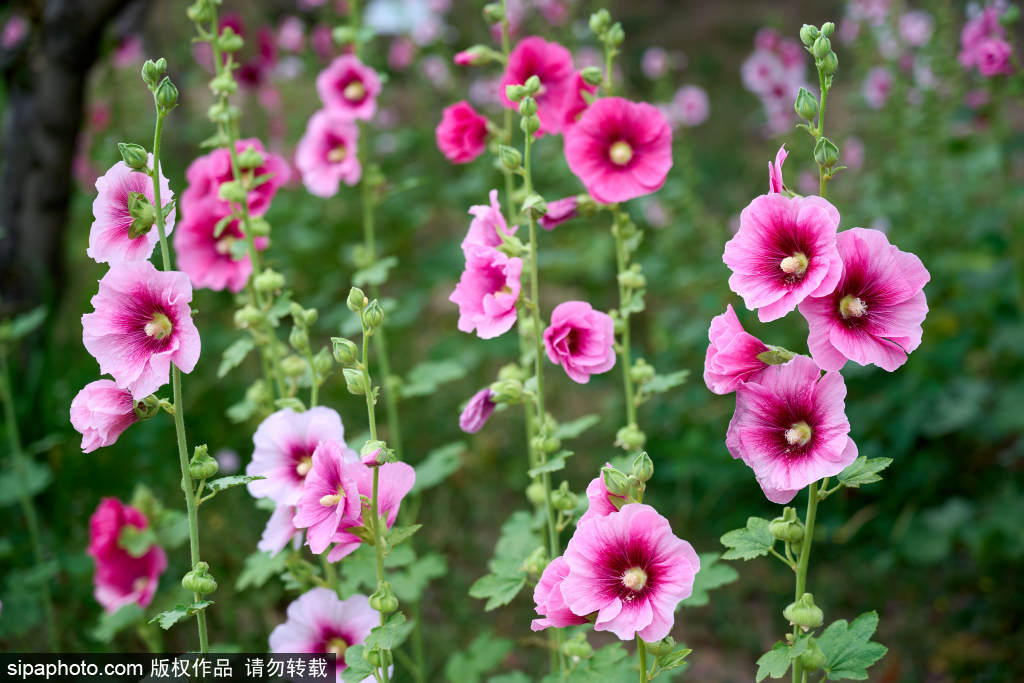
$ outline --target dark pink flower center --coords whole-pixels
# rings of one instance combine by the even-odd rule
[[[806,396],[780,396],[780,400],[773,411],[761,418],[766,429],[764,433],[765,446],[776,453],[778,457],[793,458],[801,458],[814,448],[817,437],[817,421],[813,407]]]
[[[604,582],[608,591],[626,603],[645,597],[657,586],[658,566],[653,562],[648,549],[638,540],[625,540],[625,547],[608,547],[603,561],[605,572]]]
[[[138,349],[141,353],[150,354],[162,351],[172,342],[175,320],[173,313],[168,311],[160,301],[150,292],[144,290],[131,297],[127,297],[121,309],[114,315],[114,323],[116,327],[132,337],[132,342],[138,345]]]

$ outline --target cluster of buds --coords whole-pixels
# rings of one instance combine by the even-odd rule
[[[653,477],[654,471],[653,461],[646,451],[641,451],[634,456],[631,466],[631,471],[628,475],[611,465],[607,465],[602,468],[602,478],[606,488],[612,496],[610,499],[613,505],[619,508],[626,503],[641,503],[646,489],[646,483]]]
[[[535,98],[541,88],[540,78],[533,74],[521,85],[514,84],[506,86],[506,95],[512,102],[518,102],[518,111],[521,117],[520,124],[521,130],[528,135],[532,136],[539,130],[541,125],[537,110],[537,103]]]
[[[806,50],[813,56],[821,85],[821,97],[820,101],[804,88],[800,88],[794,106],[796,113],[808,123],[802,124],[815,139],[814,156],[816,163],[821,167],[824,178],[830,179],[835,172],[841,168],[836,166],[839,159],[839,149],[833,142],[823,135],[820,121],[815,125],[814,121],[824,107],[824,100],[833,83],[833,78],[838,66],[838,59],[832,47],[831,38],[835,30],[835,25],[831,22],[826,22],[820,27],[807,24],[803,25],[800,31],[800,38]]]

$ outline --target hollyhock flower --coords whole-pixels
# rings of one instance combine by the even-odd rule
[[[300,413],[288,408],[273,413],[261,422],[253,437],[254,449],[252,459],[246,468],[246,475],[266,477],[247,483],[249,493],[256,498],[268,497],[279,505],[296,505],[302,493],[304,481],[312,468],[312,456],[320,442],[328,441],[338,444],[344,451],[346,460],[355,459],[355,453],[345,445],[343,424],[338,413],[328,407],[318,406]]]
[[[539,37],[527,37],[520,41],[509,55],[507,67],[500,82],[499,95],[502,104],[507,108],[516,109],[518,104],[508,99],[505,88],[510,85],[522,85],[532,76],[536,75],[541,83],[541,90],[536,94],[537,112],[541,124],[538,134],[557,133],[562,129],[564,104],[576,80],[571,54],[568,49],[556,43],[547,41]]]
[[[834,290],[825,296],[806,299],[800,304],[800,311],[809,323],[808,347],[816,363],[826,370],[840,370],[848,358],[861,365],[874,364],[891,372],[906,362],[909,353],[921,345],[922,325],[928,309],[923,287],[931,277],[916,255],[902,251],[890,244],[884,233],[874,229],[855,228],[838,234],[838,247],[843,266],[842,276]]]
[[[843,154],[843,162],[852,170],[857,170],[862,167],[864,160],[865,149],[863,141],[858,137],[853,136],[846,139],[842,146]]]
[[[295,527],[293,521],[296,511],[295,505],[278,505],[274,510],[265,528],[257,545],[259,551],[268,553],[272,556],[276,555],[287,546],[289,542],[295,541],[293,545],[297,548],[303,531]]]
[[[784,79],[785,67],[779,57],[773,53],[759,48],[747,58],[741,67],[741,78],[744,85],[749,91],[759,95],[766,95],[770,93],[774,85]]]
[[[607,204],[626,201],[656,191],[661,188],[672,165],[672,132],[664,117],[656,107],[646,103],[636,103],[617,97],[601,98],[587,108],[577,124],[565,133],[565,155],[571,171],[579,177],[590,194],[599,202]]]
[[[445,157],[454,163],[467,163],[474,160],[485,150],[487,133],[487,118],[477,113],[467,101],[463,100],[447,107],[443,111],[442,118],[435,130],[435,134],[438,147]]]
[[[291,52],[300,53],[304,49],[305,35],[305,27],[301,18],[294,16],[288,16],[282,19],[278,27],[277,44],[283,50]]]
[[[0,47],[9,50],[15,46],[28,34],[29,28],[29,23],[24,17],[18,14],[12,14],[5,23],[0,34]]]
[[[372,500],[373,469],[378,469],[378,516],[386,518],[387,528],[391,528],[396,520],[402,501],[412,488],[415,482],[415,471],[410,465],[400,462],[386,463],[376,468],[368,467],[358,461],[346,464],[345,470],[353,479],[360,497]],[[361,539],[354,534],[346,531],[342,527],[331,540],[333,545],[327,557],[330,562],[338,561],[352,552],[360,545]],[[366,525],[373,523],[365,516],[370,505],[363,503],[361,515],[354,525]]]
[[[803,75],[806,53],[801,44],[793,39],[788,38],[783,40],[778,44],[777,52],[784,66],[789,73],[796,75]],[[794,71],[789,71],[792,69],[798,69]]]
[[[321,100],[328,110],[333,111],[350,120],[360,119],[369,121],[375,113],[377,106],[376,99],[381,89],[381,82],[375,71],[361,62],[358,58],[352,55],[343,55],[336,58],[316,77],[316,88]]]
[[[700,125],[706,121],[710,114],[710,104],[706,91],[701,87],[694,85],[686,85],[677,90],[672,100],[671,108],[675,121],[684,126],[691,127]]]
[[[222,183],[234,180],[229,149],[219,148],[194,160],[185,172],[188,186],[181,196],[183,209],[187,215],[199,202],[216,201],[223,205],[225,215],[229,206],[227,202],[219,198],[218,192]],[[266,150],[259,139],[249,138],[236,141],[236,153],[240,155],[251,147],[264,157],[263,163],[244,173],[253,177],[269,176],[267,180],[248,191],[249,212],[253,216],[261,216],[266,212],[278,189],[289,181],[290,167],[285,159]]]
[[[785,145],[782,145],[777,153],[774,164],[769,161],[769,194],[776,194],[784,192],[785,186],[783,181],[782,166],[788,155]]]
[[[757,309],[760,321],[768,322],[786,315],[808,296],[823,296],[833,290],[841,275],[842,265],[836,246],[836,233],[839,222],[839,212],[828,201],[816,196],[790,198],[780,194],[770,194],[756,197],[741,213],[740,228],[734,237],[726,243],[723,260],[733,272],[729,279],[730,288],[743,298],[748,310]]]
[[[469,245],[465,248],[466,264],[465,269],[449,300],[459,306],[458,330],[469,333],[474,331],[482,339],[494,338],[508,331],[514,324],[517,316],[516,307],[521,288],[522,259],[515,257],[510,257],[496,249],[477,245]]]
[[[88,553],[95,560],[94,595],[106,612],[112,613],[124,606],[133,603],[145,607],[151,603],[157,589],[159,578],[167,566],[167,558],[163,549],[157,545],[151,545],[141,556],[135,557],[118,545],[119,536],[126,525],[145,530],[148,526],[148,521],[140,511],[113,498],[104,498],[90,517],[90,541]]]
[[[471,50],[464,50],[455,54],[453,58],[454,63],[459,66],[474,66],[477,59],[476,55]]]
[[[379,626],[380,616],[370,605],[367,596],[356,594],[342,601],[333,589],[318,587],[306,592],[290,604],[287,609],[287,620],[273,629],[269,637],[270,651],[274,653],[334,653],[336,657],[336,681],[341,682],[341,673],[346,667],[344,654],[348,647],[362,644],[375,626]],[[372,683],[376,679],[371,674],[359,683]]]
[[[964,26],[960,34],[961,50],[957,57],[962,66],[968,68],[979,66],[981,55],[979,48],[987,41],[993,39],[1005,41],[1006,33],[1004,28],[999,21],[999,11],[994,7],[989,6],[970,19]]]
[[[71,403],[70,412],[70,419],[73,426],[82,436],[81,450],[87,454],[101,447],[112,445],[125,430],[140,418],[135,411],[135,403],[130,392],[119,388],[112,380],[102,379],[90,383],[80,390]]]
[[[625,497],[610,493],[604,483],[603,472],[588,484],[586,491],[586,495],[588,499],[588,507],[579,520],[579,525],[594,517],[602,517],[617,512],[622,503],[625,503]],[[616,506],[612,501],[613,498],[620,501],[620,506]]]
[[[700,567],[698,556],[690,544],[674,535],[668,521],[647,504],[630,503],[614,514],[596,517],[578,526],[564,553],[569,572],[560,584],[561,594],[570,611],[578,616],[597,615],[593,627],[598,631],[610,631],[623,640],[631,640],[637,635],[646,641],[653,642],[667,636],[674,622],[674,611],[680,601],[691,595],[694,578]]]
[[[590,375],[604,373],[614,366],[616,358],[614,348],[614,325],[611,317],[606,313],[594,310],[589,303],[578,301],[562,302],[552,310],[551,323],[542,333],[546,352],[550,361],[562,367],[573,381],[584,384],[589,381]]]
[[[803,488],[825,477],[836,475],[857,458],[857,447],[849,435],[850,425],[845,414],[846,386],[840,373],[829,371],[822,378],[817,364],[805,356],[797,356],[785,364],[769,366],[755,380],[742,384],[736,391],[736,410],[728,428],[726,445],[733,457],[741,459],[752,469],[766,497],[774,503],[787,503]]]
[[[929,12],[922,10],[911,10],[903,14],[899,20],[899,32],[904,41],[910,46],[917,47],[925,45],[931,38],[934,28],[934,20]]]
[[[95,181],[97,195],[93,202],[94,221],[90,229],[88,256],[98,262],[112,264],[127,261],[140,261],[149,259],[159,239],[158,230],[154,224],[143,234],[133,235],[132,227],[133,219],[129,210],[133,196],[142,195],[152,207],[154,200],[152,179],[145,173],[134,171],[121,160]],[[160,178],[161,200],[164,208],[172,204],[173,197],[168,180],[161,171]],[[171,210],[165,221],[165,231],[168,235],[173,231],[175,220],[175,211]],[[147,163],[152,164],[152,153]]]
[[[757,357],[769,349],[765,344],[744,330],[730,303],[724,313],[712,319],[708,334],[710,342],[705,356],[704,380],[710,391],[717,394],[727,394],[734,391],[745,382],[754,380],[768,365]]]
[[[388,64],[391,69],[397,71],[401,71],[407,69],[412,63],[415,56],[415,44],[407,38],[399,37],[393,40],[390,45],[388,51]]]
[[[641,64],[642,70],[645,76],[652,80],[656,80],[662,77],[667,72],[669,65],[669,58],[667,52],[661,47],[654,46],[646,49],[643,54]]]
[[[538,220],[538,224],[545,229],[550,231],[562,223],[578,216],[578,200],[576,196],[571,196],[549,202],[547,205],[545,214]]]
[[[311,194],[321,197],[330,197],[337,193],[340,181],[351,187],[360,181],[361,167],[358,157],[358,127],[344,115],[331,110],[320,110],[313,114],[308,123],[307,128],[296,149],[295,163],[301,174],[304,185]]]
[[[877,66],[870,70],[863,84],[862,91],[863,96],[868,105],[874,109],[881,109],[891,94],[894,82],[892,74],[889,69],[883,66]]]
[[[1013,48],[1004,40],[1000,38],[989,38],[980,42],[976,47],[977,65],[978,70],[983,76],[990,77],[1001,74],[1013,73],[1010,64],[1010,56]]]
[[[591,94],[596,92],[597,86],[591,85],[585,81],[580,73],[576,73],[574,80],[566,95],[562,112],[562,132],[566,131],[577,123],[579,118],[589,105],[588,100],[584,97],[584,93]]]
[[[776,29],[769,27],[762,27],[756,32],[754,40],[755,48],[770,52],[775,51],[778,46],[779,41],[781,37]]]
[[[503,243],[498,231],[508,236],[514,235],[519,226],[513,226],[509,228],[502,212],[496,188],[489,191],[490,205],[475,205],[469,208],[469,212],[473,217],[468,232],[462,243],[463,251],[472,245],[487,247],[496,247]]]
[[[307,475],[297,504],[293,523],[296,528],[308,528],[306,543],[315,555],[324,552],[339,529],[359,524],[361,504],[351,468],[346,467],[346,458],[341,445],[333,441],[321,441],[312,454],[312,466]]]
[[[214,201],[203,201],[190,205],[173,238],[179,268],[186,273],[195,287],[220,291],[226,289],[236,293],[244,288],[252,272],[250,257],[247,253],[239,257],[234,256],[233,244],[246,238],[238,220],[232,220],[224,227],[219,237],[215,236],[217,224],[227,215],[226,203]],[[253,240],[257,250],[265,249],[268,243],[267,237],[258,237]]]
[[[470,400],[460,416],[459,421],[460,428],[467,433],[476,433],[484,426],[494,410],[495,404],[492,400],[492,392],[488,387],[477,392]]]
[[[310,43],[318,58],[322,61],[329,61],[335,52],[335,47],[332,35],[331,27],[322,23],[314,26],[310,33]]]
[[[200,355],[201,341],[191,315],[192,287],[185,273],[159,271],[148,261],[115,264],[99,282],[98,292],[91,301],[95,311],[82,316],[84,346],[98,361],[102,373],[111,375],[119,388],[128,390],[137,401],[155,392],[169,380],[171,362],[186,374],[192,371]]]
[[[551,627],[562,628],[569,626],[587,623],[585,616],[578,616],[571,611],[566,604],[561,592],[561,584],[569,573],[569,566],[564,557],[560,556],[550,562],[542,574],[534,591],[535,607],[537,614],[544,618],[534,619],[531,623],[531,630],[538,631]]]

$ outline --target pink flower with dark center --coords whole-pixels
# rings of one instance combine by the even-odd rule
[[[570,169],[579,178],[596,201],[607,204],[625,201],[654,192],[661,188],[672,165],[672,132],[664,117],[656,107],[646,103],[636,103],[617,97],[601,98],[587,108],[577,123],[565,133],[564,151]]]
[[[607,372],[615,365],[616,357],[614,347],[614,325],[611,317],[606,313],[594,310],[589,303],[578,301],[562,302],[552,310],[551,323],[542,333],[546,352],[551,362],[562,367],[574,382],[586,384],[591,375]]]
[[[594,518],[578,526],[564,553],[569,572],[560,585],[561,594],[570,611],[577,616],[587,616],[596,613],[594,628],[598,631],[610,631],[623,640],[630,640],[638,636],[649,643],[664,638],[672,629],[676,605],[691,594],[694,578],[700,568],[698,556],[690,544],[674,535],[668,521],[647,504],[629,503],[618,512]]]
[[[578,216],[578,200],[576,196],[570,196],[557,200],[551,201],[547,205],[545,214],[538,220],[538,224],[545,229],[550,231],[562,223],[574,218]]]
[[[716,394],[727,394],[734,391],[745,382],[754,380],[768,365],[757,357],[769,349],[765,344],[744,330],[730,303],[724,313],[712,319],[709,331],[710,343],[706,353],[704,373],[704,380],[710,391]]]
[[[223,228],[219,236],[215,234],[218,223],[228,215],[228,207],[224,202],[206,200],[189,206],[174,236],[174,244],[179,268],[186,273],[195,287],[220,291],[226,289],[236,293],[244,288],[252,272],[250,255],[245,251],[238,257],[236,252],[246,238],[237,219],[229,221]],[[266,248],[268,242],[266,237],[258,237],[253,239],[257,251]]]
[[[892,74],[889,69],[883,66],[877,66],[870,70],[863,84],[862,91],[865,100],[869,106],[874,109],[880,109],[884,106],[890,95],[894,84],[894,80]]]
[[[464,251],[472,245],[487,247],[497,247],[503,243],[498,231],[507,236],[511,236],[517,231],[518,226],[508,227],[507,222],[502,212],[496,188],[489,192],[490,205],[475,205],[469,208],[469,212],[473,217],[468,232],[461,245]]]
[[[191,372],[199,358],[201,346],[200,336],[192,320],[190,305],[193,289],[185,273],[173,271],[159,271],[148,261],[115,264],[99,282],[98,292],[91,300],[95,312],[82,315],[83,344],[98,362],[102,373],[111,375],[119,388],[128,390],[137,401],[151,395],[168,382],[172,361],[184,374]]]
[[[849,435],[850,426],[845,414],[846,386],[839,372],[826,372],[823,378],[816,363],[805,356],[797,356],[785,364],[769,366],[753,381],[748,381],[737,388],[735,413],[728,428],[726,445],[733,457],[741,459],[752,469],[766,497],[774,503],[787,503],[803,488],[821,479],[838,474],[857,458],[857,447]]]
[[[316,77],[316,88],[321,100],[326,108],[350,120],[369,120],[374,116],[377,106],[376,99],[381,90],[381,82],[375,71],[361,62],[358,58],[352,55],[343,55],[336,58]]]
[[[276,555],[287,546],[289,542],[293,542],[293,547],[297,550],[301,541],[302,531],[294,526],[293,521],[296,511],[295,505],[278,505],[274,510],[265,528],[257,545],[259,551],[268,553],[272,556]]]
[[[81,450],[87,454],[101,447],[112,445],[125,430],[139,419],[135,412],[135,403],[130,392],[119,388],[112,380],[102,379],[87,384],[73,399],[70,409],[70,419],[73,426],[82,436]]]
[[[705,122],[710,117],[710,104],[706,91],[701,87],[694,85],[685,85],[675,92],[671,105],[671,110],[675,121],[686,127],[695,127]]]
[[[778,46],[781,37],[776,29],[769,27],[762,27],[755,33],[754,43],[756,49],[771,52],[775,51]]]
[[[225,148],[218,148],[194,160],[185,172],[188,185],[181,198],[184,213],[188,214],[196,204],[214,201],[223,205],[223,216],[227,213],[229,203],[219,198],[219,187],[225,182],[234,180],[230,152]],[[250,215],[261,216],[266,212],[278,189],[289,181],[290,167],[282,157],[266,151],[261,141],[255,138],[250,138],[236,141],[236,152],[240,155],[250,147],[265,158],[263,163],[251,169],[242,171],[245,177],[253,179],[267,176],[266,180],[247,192]]]
[[[159,577],[167,567],[167,558],[163,548],[153,544],[140,556],[133,556],[118,545],[119,536],[126,525],[145,530],[149,523],[140,511],[113,498],[103,498],[90,519],[90,541],[88,552],[95,562],[94,595],[106,612],[111,613],[130,603],[146,607],[151,603],[158,586]]]
[[[596,93],[597,87],[589,84],[583,79],[581,73],[576,73],[572,85],[567,92],[563,108],[562,127],[563,133],[576,124],[579,118],[589,105],[586,95]]]
[[[1008,74],[1013,72],[1010,63],[1012,48],[1009,43],[1000,38],[989,38],[980,42],[976,47],[977,65],[978,70],[983,76],[990,77],[1001,74]]]
[[[295,162],[302,176],[303,183],[311,194],[321,197],[331,197],[338,192],[340,181],[351,187],[360,181],[361,167],[358,157],[358,126],[344,115],[331,110],[320,110],[313,114],[308,123],[307,128],[296,149]]]
[[[95,182],[97,195],[93,203],[93,212],[95,219],[90,229],[88,256],[101,263],[148,260],[160,238],[154,223],[143,233],[132,229],[133,218],[128,210],[134,197],[144,198],[152,208],[154,200],[152,179],[144,172],[134,171],[122,161],[117,163]],[[164,208],[172,203],[173,197],[168,180],[161,171],[160,179],[161,199]],[[172,210],[167,216],[165,223],[166,235],[173,231],[176,212]],[[152,164],[152,153],[148,162]]]
[[[449,300],[459,306],[458,330],[469,333],[475,331],[481,339],[490,339],[505,333],[514,325],[517,317],[516,305],[521,289],[522,260],[517,257],[510,257],[494,248],[476,245],[469,245],[464,249],[467,264]]]
[[[353,479],[360,497],[367,500],[372,500],[373,486],[373,470],[378,469],[378,515],[385,518],[389,529],[394,525],[402,501],[412,488],[415,482],[415,470],[408,464],[401,462],[388,462],[376,468],[366,466],[358,461],[346,464],[346,471]],[[373,522],[367,516],[370,505],[364,501],[358,521],[339,530],[331,540],[333,545],[327,557],[329,562],[336,562],[354,551],[361,544],[361,538],[344,530],[349,526],[368,525]]]
[[[622,496],[610,493],[605,485],[602,473],[588,484],[586,491],[586,495],[588,499],[588,507],[579,520],[579,525],[594,517],[602,517],[617,512],[626,499]],[[614,503],[613,498],[619,502],[618,506]]]
[[[367,596],[356,594],[343,601],[339,599],[337,593],[329,588],[317,587],[306,592],[287,607],[287,620],[272,631],[269,638],[270,651],[274,653],[332,653],[336,655],[336,681],[341,683],[341,673],[346,667],[344,653],[350,646],[362,644],[375,626],[379,626],[380,616],[370,605]],[[371,683],[376,679],[369,675],[359,683]]]
[[[968,21],[964,26],[960,34],[961,49],[957,59],[966,68],[977,67],[981,70],[982,47],[987,41],[996,40],[1005,43],[1006,33],[1004,28],[999,21],[999,12],[995,7],[989,6]]]
[[[564,557],[560,556],[550,562],[543,572],[534,591],[535,610],[542,618],[531,621],[531,630],[538,631],[551,627],[562,628],[569,626],[587,623],[585,616],[578,616],[571,611],[566,604],[561,591],[561,584],[569,573],[569,566]]]
[[[454,163],[467,163],[477,158],[486,149],[487,125],[487,118],[477,113],[467,101],[463,100],[447,107],[443,111],[442,118],[435,130],[436,141],[439,149],[446,158]]]
[[[361,503],[355,481],[352,476],[354,468],[347,467],[346,455],[339,443],[332,441],[321,441],[313,452],[312,467],[306,477],[293,520],[295,528],[308,528],[306,543],[315,555],[324,552],[338,531],[361,523],[360,513]],[[364,467],[356,456],[355,462],[360,468]]]
[[[784,162],[788,155],[785,145],[782,145],[777,153],[774,164],[769,161],[769,194],[777,194],[785,191],[785,185],[783,181],[782,167]]]
[[[841,275],[842,265],[836,246],[836,233],[839,222],[839,212],[829,202],[816,196],[790,198],[780,194],[770,194],[756,197],[741,213],[739,232],[725,245],[723,261],[733,272],[729,279],[730,288],[743,298],[748,310],[757,309],[760,321],[768,322],[786,315],[808,296],[823,296],[833,290]]]
[[[744,86],[753,93],[764,96],[769,94],[775,84],[784,80],[785,74],[785,68],[780,58],[773,53],[759,48],[744,62],[741,68],[741,76]]]
[[[842,276],[834,290],[825,296],[805,299],[799,306],[809,325],[808,347],[816,363],[826,370],[840,370],[848,358],[861,365],[874,364],[891,372],[906,362],[908,355],[920,345],[922,338],[922,325],[928,310],[923,287],[931,277],[916,255],[902,251],[890,244],[884,233],[874,229],[855,228],[838,234],[838,247],[843,266]]]
[[[488,387],[477,392],[470,400],[460,416],[459,421],[460,428],[467,433],[476,433],[484,426],[494,410],[495,404],[492,400],[492,392]]]
[[[931,14],[923,10],[913,10],[903,13],[899,20],[899,32],[904,41],[910,46],[917,47],[925,45],[931,38],[934,28],[934,20]]]
[[[251,476],[262,475],[264,479],[249,482],[247,486],[250,494],[257,498],[269,498],[279,505],[296,505],[302,493],[304,483],[312,467],[312,456],[318,445],[325,441],[336,443],[345,451],[346,460],[354,459],[356,454],[345,446],[343,425],[339,414],[328,407],[318,406],[303,412],[296,412],[288,408],[277,411],[262,421],[253,437],[254,449],[252,459],[246,468],[246,474]]]
[[[558,133],[562,128],[566,100],[576,81],[576,75],[569,50],[558,44],[536,36],[525,38],[519,42],[509,55],[508,64],[500,82],[499,95],[502,104],[507,108],[516,109],[518,104],[508,99],[505,88],[510,85],[522,85],[532,76],[536,75],[541,83],[541,89],[535,96],[538,115],[541,125],[537,135]]]

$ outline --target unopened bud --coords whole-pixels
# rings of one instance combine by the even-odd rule
[[[309,339],[308,334],[304,328],[297,325],[294,325],[289,335],[289,344],[298,352],[303,354],[309,351]]]
[[[230,26],[226,26],[221,32],[217,39],[218,46],[223,53],[232,53],[241,50],[244,45],[244,39],[239,35]]]
[[[655,375],[655,369],[642,358],[638,358],[631,369],[630,374],[631,378],[635,383],[640,384],[651,380]]]
[[[368,330],[374,330],[382,325],[384,320],[384,313],[378,301],[375,298],[362,313],[362,319],[364,327]]]
[[[652,478],[654,471],[653,461],[646,451],[642,451],[634,457],[631,471],[633,476],[642,482],[647,482]]]
[[[522,397],[523,386],[521,380],[509,378],[510,379],[500,379],[489,386],[492,393],[491,400],[496,403],[517,403]]]
[[[209,455],[208,448],[205,444],[196,447],[194,453],[189,463],[189,472],[191,477],[196,480],[203,479],[207,479],[216,475],[219,469],[218,464],[214,458]]]
[[[812,594],[808,593],[804,593],[799,599],[786,607],[783,612],[783,616],[792,624],[800,627],[806,631],[819,626],[823,623],[824,616],[822,611],[814,602]]]
[[[283,275],[269,268],[267,268],[253,278],[253,285],[258,291],[265,292],[271,292],[279,290],[285,285],[285,279]]]
[[[676,642],[672,636],[667,636],[659,641],[651,642],[645,642],[647,652],[656,657],[669,654],[676,648]]]
[[[490,24],[494,24],[503,21],[505,15],[501,4],[496,2],[486,4],[483,8],[483,15],[486,21]]]
[[[147,170],[148,164],[148,153],[145,148],[140,145],[132,143],[123,143],[118,143],[118,149],[125,164],[134,170],[141,171]]]
[[[633,451],[641,449],[644,445],[646,441],[646,436],[639,428],[634,425],[628,425],[619,429],[616,435],[616,444],[628,451]]]
[[[611,23],[611,17],[607,9],[601,9],[591,15],[589,19],[589,28],[600,38],[608,29]]]
[[[334,358],[338,363],[344,367],[353,366],[356,362],[358,353],[358,349],[354,343],[346,338],[336,337],[332,337],[331,339]]]
[[[820,31],[822,35],[830,39],[835,30],[835,24],[832,22],[825,22],[821,27]]]
[[[562,646],[562,650],[565,655],[571,658],[588,659],[593,657],[594,652],[592,647],[586,639],[586,634],[580,631],[576,636],[565,641]]]
[[[238,157],[238,162],[241,169],[246,170],[250,170],[258,167],[264,164],[265,160],[265,156],[250,144]]]
[[[826,658],[817,642],[814,638],[809,638],[807,648],[798,658],[798,660],[804,670],[808,672],[816,671],[822,669],[826,662]]]
[[[146,60],[142,68],[141,73],[143,81],[152,89],[153,89],[166,72],[167,64],[166,59],[160,57],[157,61],[150,60]]]
[[[817,142],[814,149],[814,157],[816,162],[821,166],[825,168],[830,168],[838,162],[839,155],[839,151],[835,144],[831,142],[827,137],[821,137]]]
[[[139,420],[143,420],[148,419],[154,416],[159,412],[160,406],[159,400],[155,395],[150,395],[141,400],[135,402],[133,407],[135,415]]]
[[[605,487],[610,494],[617,496],[624,497],[627,493],[629,485],[627,475],[609,465],[602,468],[601,473]]]
[[[538,480],[531,483],[526,490],[526,497],[533,505],[539,507],[545,503],[545,490],[542,482]]]
[[[184,576],[181,582],[182,586],[188,591],[204,595],[214,592],[217,588],[217,582],[209,573],[209,565],[205,562],[200,561],[195,564],[193,569]]]
[[[394,612],[398,607],[398,599],[394,595],[388,582],[381,582],[377,590],[369,597],[370,606],[375,610],[383,614]]]
[[[365,379],[362,371],[351,368],[344,368],[343,373],[346,383],[346,387],[351,394],[358,395],[365,395],[367,389]]]
[[[805,88],[800,87],[794,106],[796,113],[803,119],[809,121],[813,120],[818,114],[819,107],[817,99]]]
[[[830,52],[818,62],[818,67],[824,75],[829,76],[834,74],[838,67],[838,58],[834,52]]]
[[[561,486],[556,491],[552,492],[552,503],[554,508],[561,511],[568,512],[575,509],[578,501],[578,497],[568,489],[568,482],[563,482]]]
[[[804,24],[801,28],[799,34],[801,42],[807,47],[811,47],[814,43],[820,33],[818,28],[809,24]]]
[[[235,312],[234,319],[236,325],[241,328],[252,327],[258,326],[264,322],[265,318],[264,314],[252,304],[247,304]]]
[[[520,121],[520,127],[522,131],[530,135],[535,134],[540,128],[540,122],[539,118],[535,113],[534,115],[523,117]]]
[[[774,519],[769,525],[769,531],[773,537],[779,540],[792,543],[803,540],[804,534],[804,526],[797,516],[795,508],[789,507],[785,507],[783,511],[783,515]]]
[[[365,306],[369,303],[363,291],[357,287],[352,287],[347,298],[347,305],[350,310],[356,313],[361,312]]]
[[[290,355],[280,360],[280,365],[282,370],[287,376],[296,377],[303,375],[306,371],[307,363],[304,359],[296,355]]]
[[[158,86],[155,92],[156,101],[159,107],[164,111],[169,111],[177,106],[179,94],[177,88],[168,77],[164,77]]]
[[[607,33],[606,38],[607,43],[611,46],[614,47],[620,46],[624,41],[625,36],[623,26],[618,22],[610,27]]]
[[[811,51],[815,58],[819,60],[824,58],[831,50],[831,43],[829,39],[823,35],[819,35],[815,40],[812,46]]]
[[[601,84],[604,78],[604,75],[600,67],[594,66],[588,66],[581,70],[580,74],[585,83],[592,86],[597,86]]]
[[[527,95],[526,89],[521,85],[514,84],[506,86],[505,94],[508,99],[513,102],[517,102]]]
[[[503,168],[510,171],[518,170],[522,164],[522,154],[516,149],[506,145],[500,145],[498,152],[500,161]]]
[[[529,575],[539,577],[543,572],[549,562],[546,551],[544,546],[538,546],[524,561],[522,567]]]
[[[527,78],[523,84],[526,94],[532,96],[537,94],[540,90],[541,86],[541,82],[538,75],[534,74]]]

